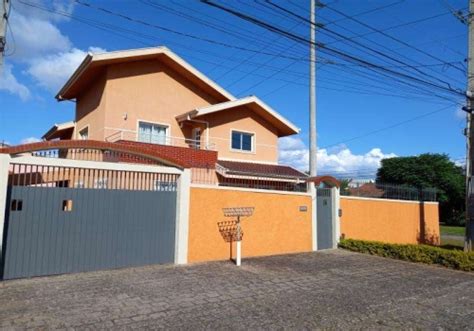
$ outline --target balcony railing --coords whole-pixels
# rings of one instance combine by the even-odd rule
[[[197,140],[179,137],[166,136],[162,135],[154,134],[143,134],[136,131],[130,130],[117,130],[111,134],[106,136],[105,140],[109,142],[116,142],[121,140],[132,141],[155,144],[180,147],[209,150],[216,150],[216,147],[214,143],[204,142],[201,140]]]

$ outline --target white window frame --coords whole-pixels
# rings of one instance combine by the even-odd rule
[[[231,129],[230,132],[230,143],[229,145],[232,152],[244,153],[249,154],[255,154],[256,152],[256,133],[254,132],[237,129]],[[236,149],[232,147],[232,135],[234,132],[246,134],[251,135],[251,150],[249,151],[241,149]]]
[[[192,145],[197,149],[201,149],[202,143],[202,130],[200,127],[196,127],[192,129]],[[199,132],[199,139],[196,139],[196,133]]]
[[[165,134],[165,141],[164,145],[171,145],[171,141],[170,143],[169,139],[171,136],[171,128],[170,124],[167,123],[157,122],[146,120],[139,119],[137,120],[136,133],[136,141],[139,142],[150,143],[154,143],[152,142],[141,141],[139,140],[140,134],[140,123],[142,123],[159,126],[163,127],[166,129]]]
[[[89,140],[90,134],[90,126],[89,124],[81,128],[78,132],[78,139],[81,140]],[[87,138],[84,139],[82,135],[82,131],[83,132],[86,131],[87,131]]]

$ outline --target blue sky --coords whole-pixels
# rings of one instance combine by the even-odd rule
[[[10,20],[7,55],[0,82],[0,139],[12,144],[38,139],[51,125],[73,119],[74,104],[69,102],[56,103],[54,95],[87,52],[165,45],[238,97],[255,94],[301,128],[301,135],[281,140],[281,161],[303,169],[307,167],[308,91],[308,47],[287,39],[196,1],[162,1],[154,0],[132,1],[82,1],[144,22],[149,25],[133,22],[75,2],[63,1],[17,0],[13,4]],[[448,153],[452,159],[461,163],[465,153],[465,143],[462,132],[465,120],[460,108],[463,98],[452,94],[445,100],[432,95],[433,88],[409,94],[394,81],[328,56],[318,50],[317,94],[319,162],[319,172],[349,176],[370,177],[382,158],[397,155],[413,155],[428,152]],[[372,33],[354,40],[419,68],[424,74],[450,84],[454,88],[465,90],[464,60],[466,56],[467,29],[450,11],[465,8],[468,2],[459,0],[381,1],[361,1],[338,0],[328,2],[328,8],[318,9],[317,19],[330,29],[349,38],[373,31],[335,12],[340,11],[384,32],[395,38]],[[309,36],[309,27],[304,21],[279,14],[263,0],[253,1],[226,1],[219,3],[267,21],[285,30],[305,37]],[[396,70],[406,70],[398,63],[387,61],[347,42],[338,41],[323,31],[318,31],[317,36],[319,42]],[[302,16],[308,17],[309,0],[278,1],[274,2]],[[394,38],[415,46],[417,50],[398,42]],[[178,31],[174,33],[164,31],[156,26]],[[395,26],[419,20],[420,22],[397,27]],[[21,2],[48,9],[44,11]],[[384,6],[369,13],[359,14]],[[101,24],[99,29],[92,25]]]

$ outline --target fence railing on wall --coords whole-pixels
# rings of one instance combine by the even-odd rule
[[[212,150],[216,150],[215,143],[211,142],[206,142],[202,139],[197,140],[195,139],[179,137],[176,137],[165,135],[149,133],[145,134],[140,134],[139,132],[131,130],[125,130],[121,129],[114,132],[106,136],[105,140],[109,142],[127,141],[131,141],[171,146],[198,149]]]
[[[148,191],[176,191],[179,175],[175,174],[145,172],[137,171],[110,170],[102,169],[67,167],[40,165],[29,165],[10,163],[8,186],[54,187],[63,187],[83,189],[133,190]]]
[[[293,178],[262,176],[263,175],[255,176],[233,176],[225,177],[218,173],[215,169],[193,168],[192,171],[192,178],[191,183],[196,184],[229,187],[245,188],[267,190],[294,192],[308,192],[308,186],[306,182],[306,178]]]
[[[75,160],[105,162],[112,162],[133,163],[155,165],[164,165],[161,162],[137,155],[123,152],[119,152],[111,150],[88,149],[76,148],[69,148],[65,149],[58,149],[37,151],[30,154],[33,156],[47,158],[59,158]]]
[[[340,192],[342,196],[349,196],[374,198],[404,200],[421,201],[437,201],[438,195],[437,197],[438,191],[433,188],[418,188],[405,185],[390,184],[384,183],[365,183],[357,185],[341,188]]]

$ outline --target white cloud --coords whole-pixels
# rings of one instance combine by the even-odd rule
[[[344,174],[344,176],[354,177],[363,176],[370,177],[375,175],[377,169],[380,165],[380,161],[385,158],[396,157],[394,153],[384,154],[380,148],[374,148],[364,154],[353,154],[347,146],[341,145],[336,148],[330,149],[319,149],[317,155],[318,174],[327,174]],[[279,140],[279,161],[283,164],[288,164],[303,171],[308,170],[309,158],[309,150],[300,138],[286,137]]]
[[[43,20],[57,22],[65,21],[69,21],[71,19],[66,15],[70,15],[73,13],[75,6],[75,0],[51,0],[47,1],[39,0],[30,0],[27,2],[33,5],[33,6],[26,5],[20,2],[15,3],[13,10],[18,13],[26,17],[35,17]],[[37,8],[37,6],[45,8],[45,7],[49,7],[53,10],[41,10]],[[61,12],[62,15],[57,14],[56,12]]]
[[[29,138],[25,138],[21,140],[20,144],[27,144],[31,143],[40,142],[41,140],[41,139],[34,137],[27,137]]]
[[[5,64],[1,73],[0,71],[0,90],[3,90],[18,96],[24,101],[28,100],[30,97],[30,92],[28,88],[24,85],[18,82],[12,72],[12,66]],[[2,67],[0,67],[0,70],[2,70]]]
[[[23,62],[28,62],[37,57],[54,52],[67,51],[72,47],[72,44],[68,37],[62,34],[60,30],[51,22],[46,20],[40,19],[33,17],[27,17],[15,12],[11,17],[11,25],[15,27],[13,31],[15,40],[9,40],[14,46],[14,51],[11,57],[12,61]]]
[[[24,68],[22,72],[33,79],[38,86],[50,92],[57,92],[77,67],[86,55],[86,51],[74,47],[69,38],[61,32],[56,22],[65,21],[64,17],[47,12],[18,3],[12,10],[11,19],[11,24],[14,28],[14,41],[7,39],[7,43],[14,53],[7,59],[15,63],[15,67],[20,66]],[[25,101],[30,93],[24,84],[19,83],[19,77],[14,77],[10,68],[8,72],[8,82],[3,77],[0,89],[7,90],[18,95]],[[33,0],[31,2],[42,7],[49,7],[70,15],[74,9],[74,2],[70,0],[55,0],[51,1]],[[89,52],[104,52],[102,48],[90,47]]]
[[[280,139],[279,140],[279,159],[280,163],[287,164],[292,166],[300,170],[308,171],[309,159],[309,151],[305,144],[300,138],[290,137],[285,137]]]
[[[76,48],[72,48],[71,50],[64,52],[57,53],[37,58],[31,61],[29,68],[25,71],[36,81],[38,85],[52,92],[57,92],[59,89],[67,80],[82,61],[86,55],[86,52]],[[103,50],[98,48],[94,48],[94,52],[103,52]]]
[[[455,117],[458,119],[466,119],[466,112],[461,109],[461,107],[457,107],[455,113]]]

